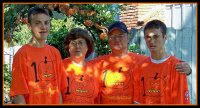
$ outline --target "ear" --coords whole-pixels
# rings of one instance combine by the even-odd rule
[[[167,35],[165,33],[164,38],[165,42],[167,39]]]
[[[28,22],[27,26],[30,31],[31,29],[31,24],[29,23]]]

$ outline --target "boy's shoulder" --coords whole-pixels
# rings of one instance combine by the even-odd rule
[[[46,45],[47,49],[49,49],[51,52],[60,54],[59,50],[55,47],[51,45]]]

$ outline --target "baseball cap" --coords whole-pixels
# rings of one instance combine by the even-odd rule
[[[115,21],[115,22],[111,24],[108,28],[108,32],[109,34],[112,30],[117,29],[119,29],[123,31],[124,32],[128,33],[127,27],[126,26],[123,22],[117,21]]]

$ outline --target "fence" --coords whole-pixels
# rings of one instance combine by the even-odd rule
[[[14,54],[18,51],[19,48],[21,48],[21,46],[13,46],[15,47],[4,48],[4,64],[8,64],[9,67],[9,71],[11,71],[12,67],[12,63]]]

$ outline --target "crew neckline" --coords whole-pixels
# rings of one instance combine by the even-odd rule
[[[124,59],[129,56],[130,53],[129,52],[125,55],[124,55],[121,57],[113,56],[111,53],[111,57],[118,60],[123,59]]]
[[[36,47],[29,44],[26,44],[27,46],[35,49],[42,49],[46,48],[47,45],[44,45],[44,47]]]
[[[157,60],[153,59],[150,55],[150,59],[152,63],[159,64],[164,62],[168,60],[171,56],[171,55],[168,56],[159,60]]]

